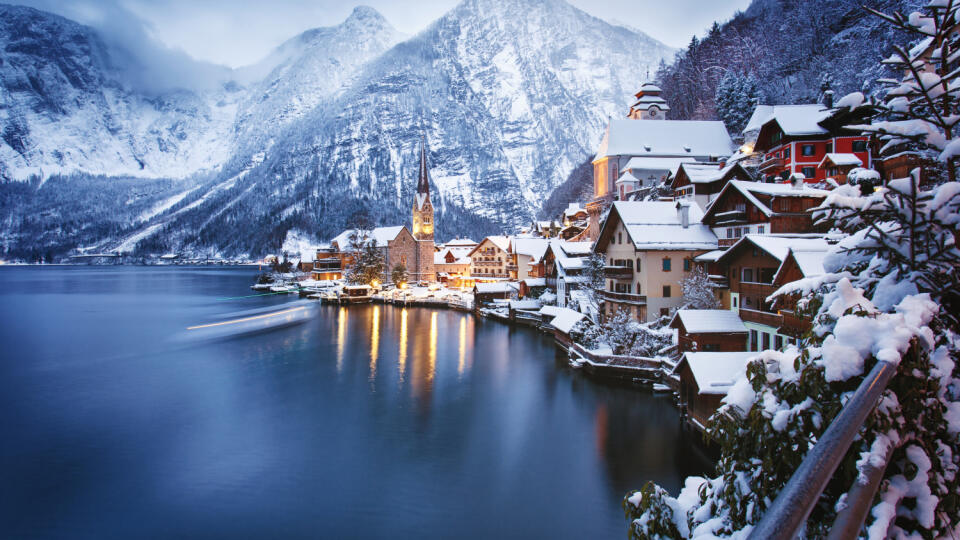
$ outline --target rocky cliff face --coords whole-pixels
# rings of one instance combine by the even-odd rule
[[[6,129],[0,149],[0,173],[9,179],[62,171],[85,174],[179,179],[146,210],[129,216],[129,225],[103,238],[78,240],[105,249],[182,251],[215,254],[258,254],[276,249],[290,228],[321,238],[337,233],[357,210],[365,210],[381,223],[408,222],[420,135],[427,136],[440,239],[453,232],[481,234],[526,222],[576,165],[592,153],[608,116],[624,114],[631,94],[645,75],[673,51],[645,35],[601,21],[559,0],[466,0],[421,33],[405,40],[375,10],[360,7],[341,25],[309,31],[287,42],[261,64],[232,73],[232,80],[213,90],[184,90],[149,96],[125,86],[115,51],[106,48],[91,29],[33,9],[5,7],[0,28],[0,46],[6,47],[0,87]],[[26,234],[7,228],[8,247]]]

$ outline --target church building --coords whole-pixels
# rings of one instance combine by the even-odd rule
[[[426,152],[426,143],[424,138],[421,144],[421,152],[418,183],[412,213],[412,233],[416,243],[416,250],[414,256],[414,264],[408,267],[408,272],[412,281],[420,281],[433,282],[437,280],[434,265],[435,248],[434,243],[434,210],[430,198],[429,179]]]

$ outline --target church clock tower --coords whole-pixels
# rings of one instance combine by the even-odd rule
[[[429,180],[426,153],[426,143],[424,138],[421,143],[421,149],[418,184],[414,202],[412,216],[413,236],[416,241],[416,247],[415,268],[409,270],[416,280],[432,282],[436,280],[434,265],[434,210],[430,198]]]

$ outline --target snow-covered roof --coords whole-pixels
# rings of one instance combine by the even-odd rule
[[[745,367],[750,359],[757,356],[757,352],[686,352],[675,369],[675,373],[684,362],[689,366],[701,394],[726,395],[729,389],[744,372]]]
[[[680,212],[677,208],[678,203],[663,201],[616,201],[613,206],[628,232],[636,248],[646,250],[694,250],[698,249],[712,250],[717,248],[718,242],[716,237],[709,227],[701,223],[703,213],[699,206],[687,204],[689,215],[688,227],[682,227]]]
[[[818,123],[830,116],[831,110],[820,104],[802,104],[800,105],[774,105],[772,113],[763,124],[764,125],[774,121],[778,124],[785,135],[792,136],[815,135],[829,132]]]
[[[690,182],[695,184],[704,183],[709,183],[720,180],[736,166],[736,163],[730,163],[721,168],[719,163],[702,163],[696,162],[694,163],[684,163],[679,166],[677,171],[674,175],[678,174],[680,169],[684,171]]]
[[[557,308],[557,313],[550,323],[553,327],[568,335],[569,333],[575,325],[586,317],[583,313],[567,308]]]
[[[800,270],[804,277],[812,277],[822,275],[825,273],[824,263],[828,250],[815,251],[811,250],[791,250],[793,256]]]
[[[527,278],[522,281],[529,287],[541,287],[546,286],[546,278]]]
[[[801,273],[804,278],[814,277],[823,275],[826,271],[823,264],[829,248],[817,246],[811,248],[810,246],[800,246],[797,248],[790,248],[787,255],[784,260],[792,254]],[[774,283],[778,282],[780,273],[785,268],[782,263],[773,279]]]
[[[531,263],[538,263],[543,257],[550,243],[550,239],[540,238],[514,238],[512,241],[513,252],[522,255],[531,257]]]
[[[667,171],[673,175],[682,163],[697,162],[693,157],[679,158],[649,157],[634,157],[629,159],[626,165],[622,168],[620,172],[631,170]]]
[[[569,203],[567,208],[564,210],[563,215],[567,217],[571,217],[581,212],[586,212],[585,208],[581,207],[580,203]]]
[[[569,270],[582,269],[584,266],[584,257],[572,257],[556,256],[556,263],[559,267],[565,271]]]
[[[769,254],[782,262],[786,257],[788,253],[791,249],[799,251],[825,251],[829,248],[826,241],[823,237],[815,235],[766,235],[748,234],[739,240],[734,246],[742,242],[750,242],[762,249]],[[732,251],[732,248],[727,251]]]
[[[728,156],[735,147],[722,121],[659,120],[611,119],[594,159],[618,155],[673,157],[693,157]]]
[[[463,248],[456,249],[449,247],[444,247],[442,250],[434,254],[434,264],[441,265],[469,265],[471,262],[471,258],[465,255],[470,251]],[[446,260],[447,254],[451,254],[456,259],[449,264]]]
[[[709,333],[746,333],[747,329],[737,313],[731,310],[720,309],[695,310],[691,309],[682,309],[677,311],[671,323],[671,327],[679,319],[688,333],[692,334]]]
[[[721,250],[713,250],[695,257],[694,260],[698,262],[714,262],[718,260],[725,252],[725,250]]]
[[[824,198],[828,195],[828,191],[809,187],[805,183],[798,188],[791,184],[769,183],[739,180],[730,180],[716,197],[708,208],[709,214],[715,203],[722,198],[727,189],[735,189],[767,216],[773,215],[774,211],[765,204],[756,198],[755,194],[759,194],[774,197],[815,197]]]
[[[641,84],[640,92],[646,93],[655,92],[662,92],[662,89],[653,83],[649,82]]]
[[[616,184],[627,183],[638,184],[642,185],[642,181],[634,176],[630,172],[626,172],[617,179]]]
[[[478,293],[508,293],[514,291],[515,289],[509,282],[494,282],[492,283],[476,283],[475,288]]]
[[[523,300],[513,300],[509,302],[510,309],[517,310],[540,310],[540,302],[535,299],[525,299]]]
[[[742,131],[742,133],[747,133],[751,131],[759,130],[762,126],[765,123],[772,117],[775,105],[757,105],[748,122]]]
[[[489,236],[484,239],[488,240],[496,246],[504,251],[508,251],[510,244],[510,237],[506,236]]]
[[[554,317],[560,313],[563,308],[556,306],[551,305],[541,306],[540,311],[541,315],[544,315]]]
[[[593,242],[589,241],[574,242],[561,240],[555,240],[552,242],[555,242],[563,253],[569,256],[578,256],[587,255],[592,252]]]
[[[374,239],[377,247],[387,247],[389,242],[395,239],[400,233],[404,226],[392,226],[390,227],[379,227],[370,231],[370,238]],[[348,249],[351,245],[351,236],[358,232],[358,229],[348,229],[333,239],[330,243],[336,243],[340,250]]]
[[[854,154],[850,153],[828,153],[818,165],[818,168],[823,168],[828,161],[837,166],[855,166],[859,167],[863,165],[862,160]]]
[[[458,238],[450,240],[443,245],[446,247],[456,247],[460,246],[465,247],[474,247],[479,243],[468,238]]]

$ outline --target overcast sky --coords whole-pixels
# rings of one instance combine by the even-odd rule
[[[12,0],[13,3],[29,5],[57,13],[95,27],[125,33],[145,31],[158,41],[172,48],[178,48],[197,59],[234,67],[252,64],[267,55],[275,46],[306,29],[337,24],[347,17],[355,5],[369,5],[377,9],[399,30],[408,34],[415,34],[457,4],[458,0],[367,0],[363,1],[345,0]],[[585,11],[599,17],[632,26],[673,47],[685,46],[693,34],[702,35],[714,20],[724,21],[750,4],[749,0],[567,0]]]

